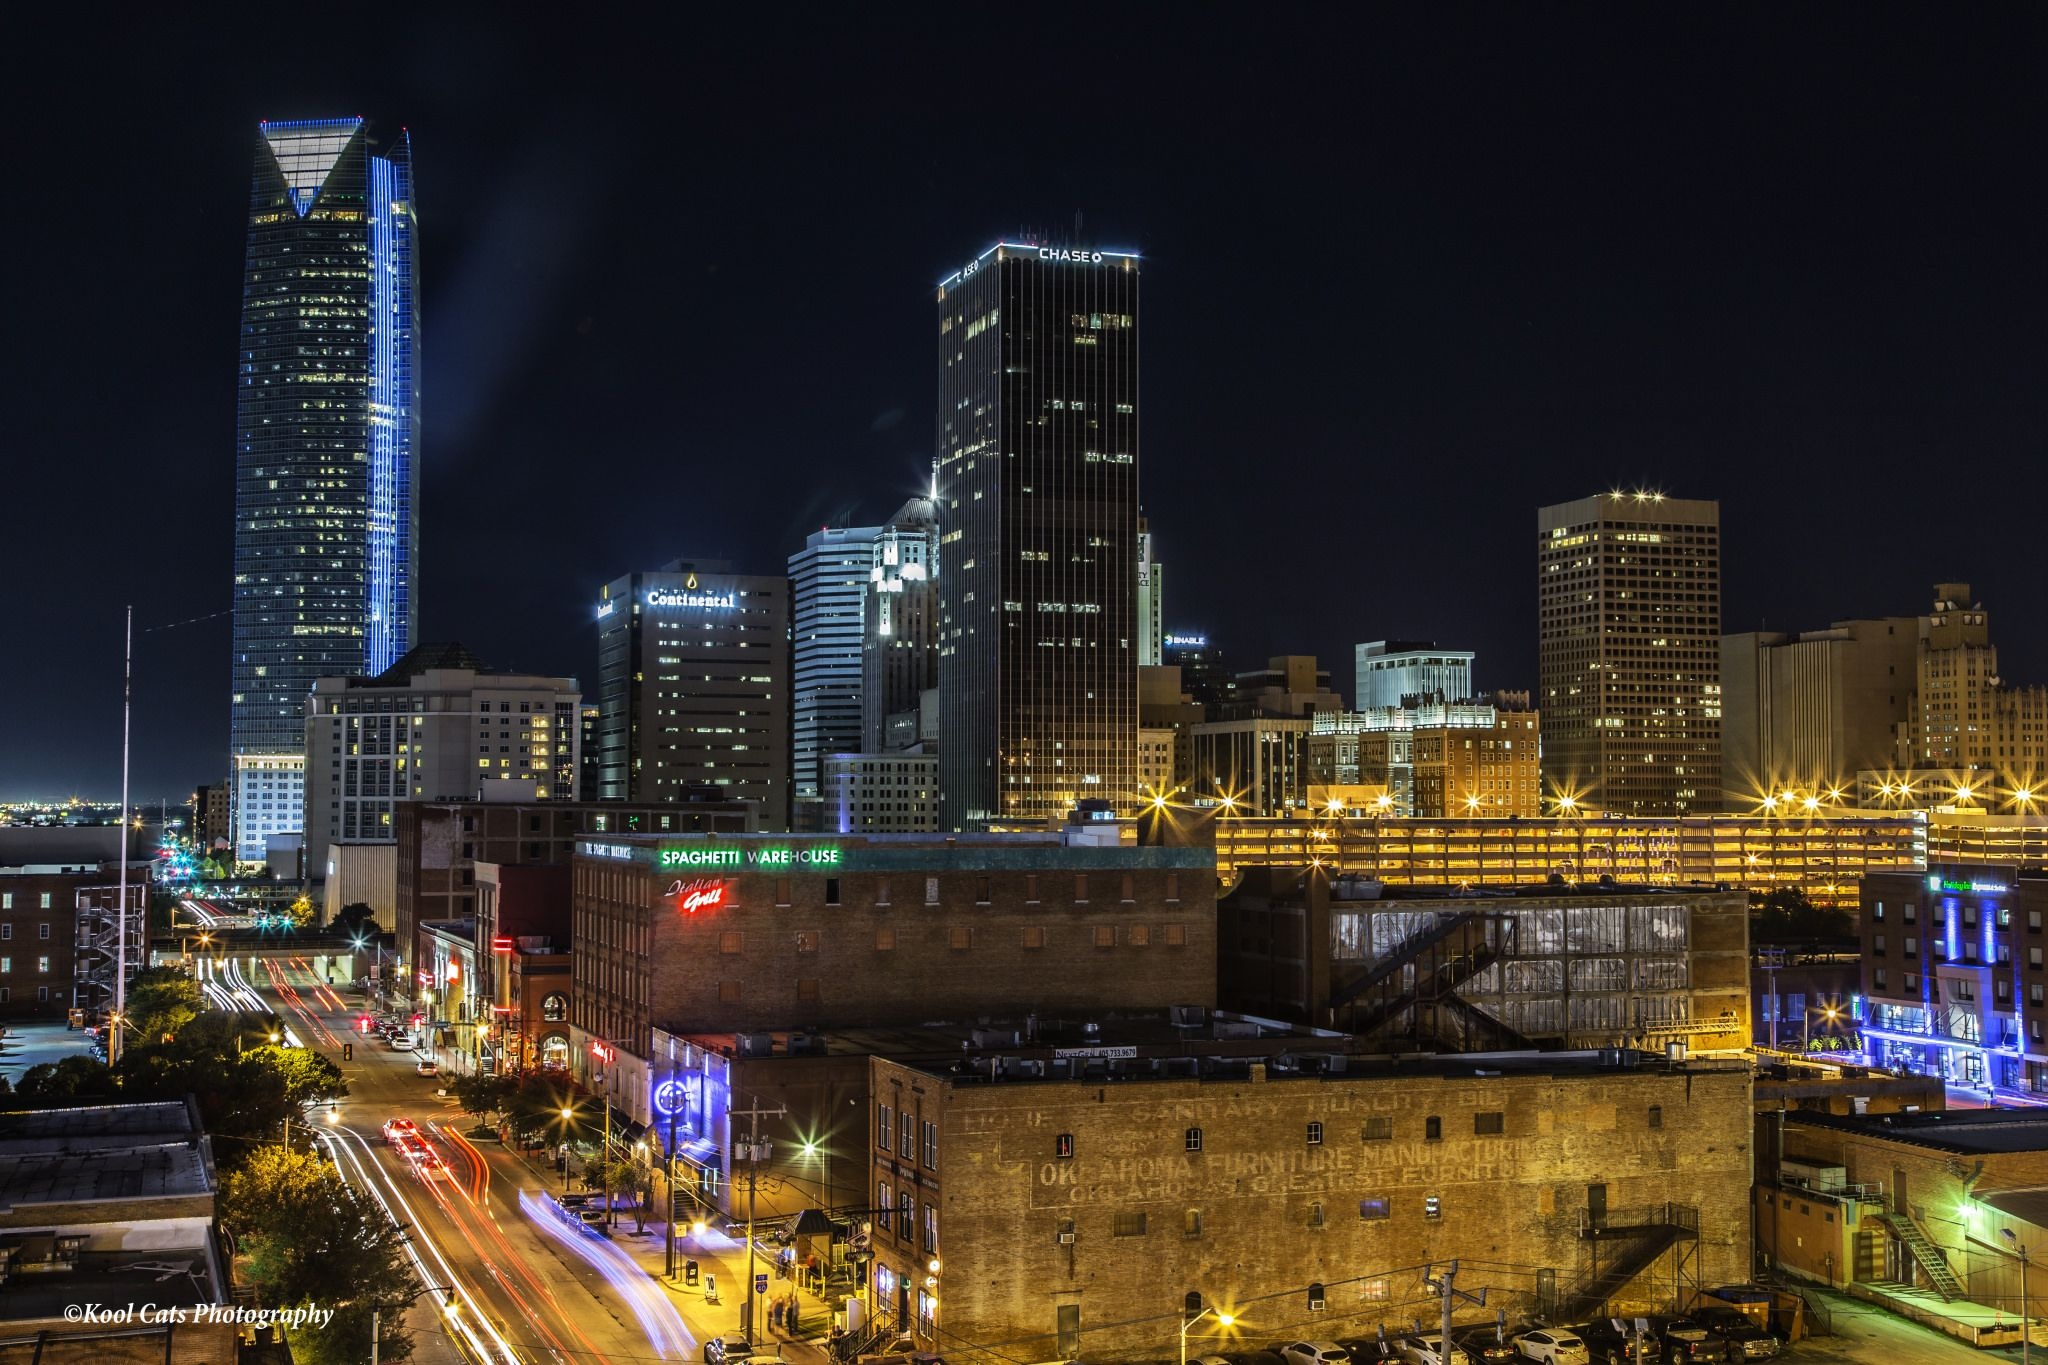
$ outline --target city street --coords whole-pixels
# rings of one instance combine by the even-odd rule
[[[455,1287],[459,1306],[452,1315],[441,1308],[441,1295],[424,1295],[409,1316],[426,1363],[472,1359],[507,1365],[538,1361],[613,1363],[701,1359],[699,1340],[677,1310],[681,1300],[650,1277],[620,1248],[557,1219],[541,1192],[542,1176],[492,1140],[472,1139],[466,1132],[473,1120],[435,1092],[442,1082],[415,1074],[416,1056],[350,1030],[361,1011],[315,977],[302,962],[275,966],[276,976],[235,973],[279,1013],[298,1042],[317,1047],[339,1064],[352,1092],[325,1124],[345,1177],[367,1184],[397,1219],[415,1230],[414,1254],[424,1284]],[[446,1164],[447,1179],[421,1181],[382,1140],[382,1125],[392,1117],[411,1117]],[[353,1043],[353,1060],[341,1060],[342,1041]]]

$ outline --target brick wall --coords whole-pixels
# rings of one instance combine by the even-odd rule
[[[877,1233],[878,1265],[915,1297],[929,1273],[921,1206],[936,1204],[940,1260],[935,1348],[951,1358],[995,1360],[974,1345],[995,1342],[1009,1359],[1164,1357],[1175,1352],[1178,1304],[1189,1290],[1240,1315],[1243,1345],[1298,1334],[1328,1339],[1403,1324],[1418,1313],[1419,1266],[1459,1256],[1470,1264],[1463,1286],[1489,1288],[1489,1307],[1523,1315],[1534,1307],[1542,1269],[1567,1291],[1583,1269],[1580,1227],[1594,1186],[1604,1186],[1609,1225],[1630,1223],[1669,1200],[1698,1210],[1697,1277],[1702,1287],[1747,1278],[1750,1264],[1751,1091],[1742,1070],[1619,1071],[1573,1075],[1343,1077],[1275,1080],[967,1083],[876,1060],[875,1098],[940,1122],[937,1169],[875,1149],[876,1180],[912,1190],[920,1211],[916,1237]],[[1672,1293],[1673,1257],[1667,1252],[1614,1299],[1617,1311],[1665,1310]],[[1079,1313],[1080,1342],[1058,1337],[1061,1309]],[[1307,1286],[1324,1284],[1326,1309],[1308,1311]]]

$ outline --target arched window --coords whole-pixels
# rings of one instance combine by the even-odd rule
[[[542,1017],[545,1022],[566,1022],[567,1012],[567,997],[560,993],[553,993],[544,997],[541,1006]]]

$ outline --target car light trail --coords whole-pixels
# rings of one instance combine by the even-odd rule
[[[695,1341],[667,1294],[650,1276],[607,1238],[594,1238],[579,1227],[571,1230],[543,1193],[523,1189],[518,1197],[521,1210],[546,1233],[596,1270],[631,1307],[657,1359],[688,1360],[695,1350]]]
[[[351,1129],[321,1133],[345,1181],[368,1190],[394,1224],[405,1233],[403,1244],[423,1285],[441,1284],[452,1288],[464,1313],[443,1307],[442,1314],[452,1333],[470,1346],[479,1360],[507,1365],[526,1365],[486,1316],[425,1229],[409,1202],[384,1170],[368,1154],[367,1142]],[[438,1279],[420,1250],[423,1246],[438,1269]],[[357,1173],[352,1181],[349,1174],[351,1164]]]

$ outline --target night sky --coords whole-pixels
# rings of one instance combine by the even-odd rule
[[[594,28],[585,10],[240,9],[233,24],[10,21],[4,476],[6,667],[0,667],[0,798],[118,791],[121,604],[149,627],[229,608],[235,351],[248,182],[258,120],[359,115],[413,131],[424,277],[422,638],[462,640],[495,666],[594,676],[594,592],[610,577],[691,551],[771,572],[819,524],[879,519],[924,482],[932,448],[936,280],[1000,235],[1037,231],[1145,252],[1142,489],[1168,575],[1167,628],[1209,632],[1242,669],[1275,652],[1317,652],[1349,695],[1353,642],[1410,635],[1477,650],[1481,688],[1535,686],[1534,507],[1624,484],[1722,500],[1726,628],[1815,628],[1839,617],[1924,611],[1935,579],[1971,580],[1988,604],[2008,680],[2048,682],[2048,614],[2039,543],[2048,373],[2043,11],[2010,6],[1208,8],[1194,5],[901,10],[795,7],[745,30],[691,5],[691,26]],[[226,775],[229,633],[226,615],[137,637],[135,796],[150,801]]]

